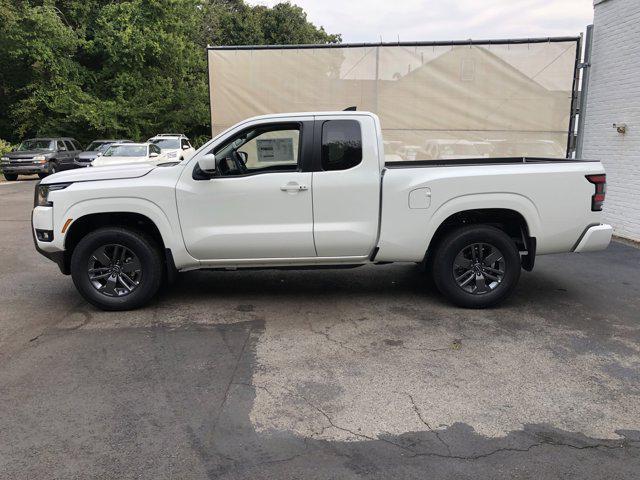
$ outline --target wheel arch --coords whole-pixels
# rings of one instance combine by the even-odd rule
[[[489,194],[487,195],[470,195],[453,199],[441,206],[434,215],[431,222],[432,227],[429,232],[425,249],[425,260],[428,260],[430,252],[434,250],[438,243],[448,232],[463,225],[480,224],[488,224],[501,229],[515,240],[520,249],[528,251],[523,257],[523,267],[528,270],[532,270],[535,257],[536,239],[540,231],[540,221],[537,209],[531,200],[523,196],[515,194]]]
[[[165,243],[158,227],[150,218],[142,214],[135,212],[126,212],[100,212],[87,214],[77,219],[70,224],[65,236],[65,250],[71,253],[83,236],[90,232],[102,227],[111,226],[119,226],[128,227],[145,233],[155,240],[161,248],[165,249]]]
[[[156,241],[166,259],[170,259],[173,265],[173,256],[168,253],[175,248],[176,233],[162,211],[154,203],[141,199],[118,198],[114,199],[100,199],[81,202],[69,207],[60,222],[71,221],[64,235],[64,247],[65,257],[64,264],[68,268],[75,247],[84,235],[98,228],[109,226],[116,226],[127,227],[145,233]]]

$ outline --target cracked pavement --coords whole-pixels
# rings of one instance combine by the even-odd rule
[[[393,265],[345,270],[297,271],[189,272],[146,309],[121,313],[100,312],[85,303],[55,265],[34,252],[29,227],[33,181],[0,186],[0,290],[3,296],[0,317],[0,478],[321,478],[517,478],[636,479],[640,470],[640,313],[640,250],[618,243],[598,254],[541,256],[533,273],[524,273],[513,297],[500,308],[482,311],[459,310],[445,303],[428,285],[415,265]]]

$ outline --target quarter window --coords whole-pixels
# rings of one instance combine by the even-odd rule
[[[326,171],[345,170],[356,166],[362,162],[362,141],[361,130],[359,122],[352,120],[332,120],[324,122],[322,129],[322,169]]]

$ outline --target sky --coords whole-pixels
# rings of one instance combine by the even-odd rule
[[[424,41],[472,39],[523,38],[557,36],[574,36],[584,31],[586,26],[593,22],[593,0],[289,0],[294,4],[298,5],[306,11],[310,21],[318,26],[322,26],[330,33],[341,33],[343,42],[371,42]],[[272,6],[280,0],[249,0],[248,3]]]

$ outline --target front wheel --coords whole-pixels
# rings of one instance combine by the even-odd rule
[[[4,173],[3,174],[4,176],[7,181],[16,181],[18,177],[18,174]]]
[[[512,239],[502,230],[486,225],[471,225],[454,230],[442,238],[435,250],[433,258],[433,277],[438,290],[456,305],[467,308],[486,308],[497,304],[509,296],[518,282],[521,268],[521,261],[518,249]]]
[[[158,291],[162,278],[163,264],[159,249],[153,240],[140,232],[118,227],[106,227],[94,231],[85,236],[74,249],[71,260],[71,273],[74,284],[82,296],[90,303],[104,310],[128,310],[137,308],[147,303]]]

